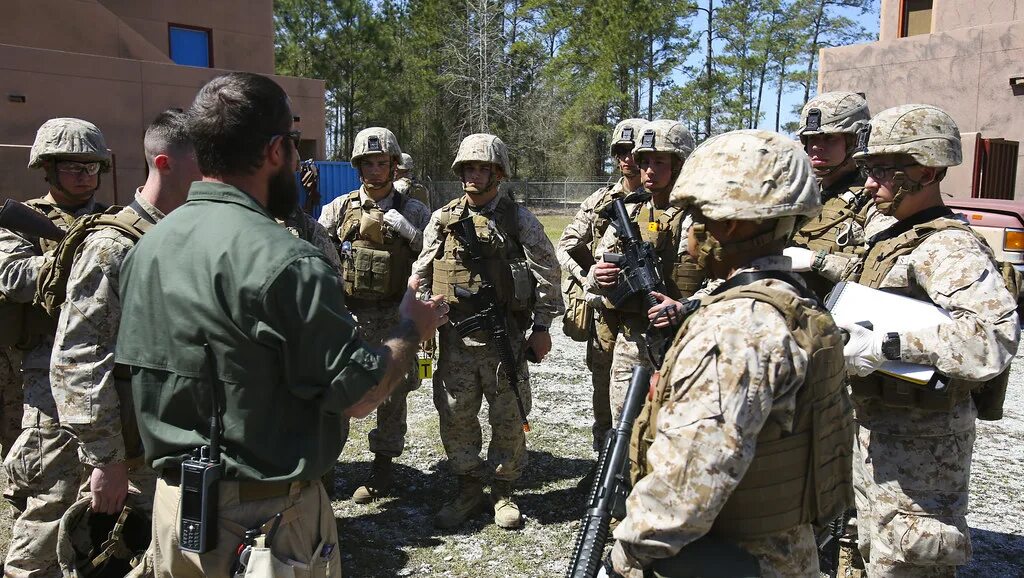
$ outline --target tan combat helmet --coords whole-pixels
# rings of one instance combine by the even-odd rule
[[[777,133],[758,130],[737,130],[713,137],[702,143],[688,159],[672,190],[670,200],[673,205],[694,207],[706,218],[714,221],[735,220],[749,220],[756,221],[778,219],[785,221],[791,230],[787,232],[776,228],[776,239],[783,233],[788,235],[804,221],[817,215],[821,210],[820,192],[808,158],[799,143]]]
[[[412,171],[414,168],[414,163],[413,159],[410,154],[405,153],[401,153],[400,157],[400,161],[397,167],[398,170],[408,171]]]
[[[361,159],[376,154],[385,153],[392,157],[396,163],[401,162],[402,154],[398,141],[394,134],[386,128],[380,127],[369,127],[359,132],[354,139],[352,154],[349,161],[354,165]]]
[[[491,134],[478,133],[467,136],[461,143],[452,166],[453,172],[461,178],[462,174],[462,164],[473,161],[491,163],[500,167],[505,177],[511,176],[511,171],[507,148],[501,139]]]
[[[928,167],[952,167],[962,163],[961,135],[955,122],[946,112],[934,106],[921,104],[908,104],[884,110],[871,119],[868,128],[861,133],[858,144],[858,149],[854,156],[855,160],[865,160],[872,155],[895,154],[905,154],[911,156],[918,164]]]
[[[695,143],[691,133],[678,121],[659,119],[644,124],[641,128],[633,150],[634,157],[638,160],[644,153],[665,152],[672,153],[684,162],[694,149]]]
[[[76,118],[55,118],[46,121],[38,130],[30,152],[29,168],[39,168],[48,160],[53,158],[82,162],[100,162],[102,171],[109,171],[111,164],[111,156],[102,133],[95,124]]]
[[[620,121],[614,128],[610,148],[610,156],[615,156],[617,149],[628,147],[629,151],[633,149],[641,129],[649,121],[639,118],[631,118]]]
[[[59,522],[57,552],[58,564],[65,578],[98,578],[106,576],[124,576],[135,566],[149,545],[151,534],[151,521],[142,508],[138,494],[129,492],[125,505],[118,516],[98,515],[91,511],[92,497],[86,497],[74,503],[64,514]]]
[[[855,135],[860,128],[870,120],[870,114],[867,101],[857,93],[841,91],[821,93],[809,100],[802,109],[801,116],[801,124],[798,133],[805,146],[809,135],[836,133]]]

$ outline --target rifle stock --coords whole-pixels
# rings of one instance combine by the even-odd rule
[[[592,578],[597,575],[608,536],[608,530],[613,514],[620,518],[624,516],[624,501],[629,492],[628,469],[629,446],[634,423],[642,408],[649,389],[651,372],[641,366],[635,366],[619,420],[606,441],[600,457],[598,473],[591,491],[587,510],[582,520],[575,545],[573,558],[566,574],[566,578]]]
[[[65,232],[44,215],[22,203],[11,199],[6,199],[0,209],[0,227],[11,230],[28,237],[46,239],[59,242],[65,236]]]

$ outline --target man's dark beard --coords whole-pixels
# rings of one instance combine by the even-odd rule
[[[280,172],[272,176],[268,184],[268,190],[267,211],[275,218],[284,220],[294,212],[298,205],[298,191],[294,173],[288,169],[291,163],[286,163]]]

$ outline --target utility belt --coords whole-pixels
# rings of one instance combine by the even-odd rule
[[[892,377],[876,371],[864,378],[851,378],[852,397],[858,401],[876,399],[887,407],[916,408],[934,411],[949,411],[970,396],[972,387],[969,381],[953,380],[944,388],[936,389],[934,385],[923,385]]]
[[[239,502],[243,503],[260,501],[269,499],[285,497],[294,492],[299,491],[312,483],[306,480],[291,482],[271,482],[244,480],[240,481],[220,480],[219,484],[224,487],[236,484]],[[169,467],[162,470],[160,476],[169,486],[176,487],[180,486],[181,478],[181,467]]]

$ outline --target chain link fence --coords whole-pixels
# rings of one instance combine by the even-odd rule
[[[501,183],[501,190],[512,194],[513,198],[534,210],[539,210],[562,213],[574,211],[582,201],[599,188],[607,186],[616,181],[616,177],[606,177],[596,176],[575,178],[555,177],[540,177],[533,179],[517,179]],[[462,182],[458,181],[429,181],[423,182],[431,192],[431,206],[436,209],[459,197],[463,194]]]

